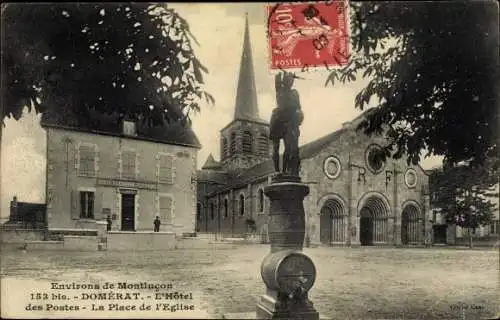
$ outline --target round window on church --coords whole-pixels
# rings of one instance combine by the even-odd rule
[[[366,161],[367,165],[371,172],[376,173],[377,173],[381,172],[385,164],[385,161],[381,158],[381,154],[382,148],[376,144],[372,144],[367,148],[366,153]]]
[[[334,156],[329,156],[329,157],[325,159],[323,169],[326,176],[330,179],[335,179],[340,175],[341,169],[341,165],[339,159]]]
[[[413,188],[416,186],[417,182],[417,175],[415,170],[410,168],[411,169],[407,169],[404,179],[405,179],[405,183],[409,188]]]

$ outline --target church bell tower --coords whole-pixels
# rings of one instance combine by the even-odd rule
[[[248,16],[246,14],[242,54],[240,65],[235,104],[234,118],[226,127],[221,130],[220,138],[221,148],[221,164],[229,171],[245,169],[270,158],[269,145],[269,123],[259,118],[258,104],[253,65],[252,54],[249,30]]]

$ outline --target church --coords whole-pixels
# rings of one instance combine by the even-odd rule
[[[312,244],[335,245],[418,245],[429,242],[432,227],[428,189],[428,174],[419,166],[408,165],[405,158],[382,161],[373,156],[385,141],[383,136],[368,136],[356,130],[357,126],[367,112],[344,124],[341,128],[300,147],[301,168],[300,173],[303,182],[309,186],[311,192],[304,200],[306,219],[306,239]],[[196,231],[202,233],[217,233],[228,237],[256,233],[266,240],[269,202],[263,191],[275,173],[271,157],[268,120],[260,119],[257,97],[248,22],[246,21],[233,120],[220,131],[220,162],[210,155],[197,175]]]

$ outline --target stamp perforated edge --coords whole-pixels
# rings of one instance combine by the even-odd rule
[[[268,71],[271,75],[275,75],[283,71],[292,72],[301,74],[316,73],[328,73],[334,70],[339,70],[347,66],[350,62],[353,56],[353,51],[351,39],[351,31],[350,10],[349,6],[350,0],[335,0],[331,1],[317,1],[283,2],[269,2],[263,3],[265,36],[266,46],[266,53],[267,67]],[[268,8],[280,4],[302,4],[300,5],[321,3],[325,2],[328,3],[337,2],[343,2],[344,4],[346,14],[345,21],[345,28],[348,32],[347,48],[349,57],[348,62],[344,65],[337,65],[333,66],[321,65],[303,67],[287,68],[272,68],[272,56],[269,37],[270,38]]]

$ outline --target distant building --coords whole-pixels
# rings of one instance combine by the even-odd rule
[[[385,142],[384,137],[369,137],[356,130],[356,126],[363,119],[362,115],[338,130],[300,147],[302,181],[309,185],[310,193],[304,200],[306,216],[306,233],[312,243],[331,245],[412,244],[422,244],[429,239],[431,229],[428,187],[428,175],[418,166],[408,165],[406,159],[379,161],[374,157],[374,151]],[[220,162],[210,155],[198,174],[197,231],[222,233],[228,235],[242,235],[249,231],[254,224],[264,239],[267,234],[267,218],[269,210],[269,200],[263,193],[274,172],[268,140],[269,123],[259,118],[248,23],[246,24],[235,106],[234,120],[220,131]]]
[[[430,194],[433,228],[433,242],[436,244],[448,244],[450,245],[465,244],[469,243],[469,232],[472,233],[472,236],[475,241],[492,241],[493,243],[500,238],[500,222],[499,201],[498,197],[489,197],[490,202],[497,205],[493,213],[494,215],[493,221],[488,225],[482,226],[472,230],[448,223],[442,210],[437,204],[437,195],[433,189],[438,182],[434,180],[438,177],[431,173],[442,170],[441,166],[428,171],[430,177],[429,182]],[[499,193],[499,185],[497,184],[492,189],[493,193]]]
[[[44,229],[46,226],[45,216],[46,208],[46,204],[40,203],[36,203],[22,202],[18,201],[17,196],[14,196],[12,201],[10,201],[10,209],[8,221],[7,221],[1,226],[10,228],[33,229]]]
[[[147,126],[140,120],[131,121],[121,120],[118,115],[106,115],[90,112],[88,118],[82,119],[66,110],[59,112],[49,110],[43,114],[41,123],[46,132],[47,150],[46,192],[47,224],[49,229],[69,229],[73,228],[94,229],[97,220],[105,220],[109,214],[112,218],[112,230],[131,231],[153,231],[153,221],[157,215],[161,218],[162,231],[172,231],[178,233],[194,232],[195,224],[196,183],[194,178],[196,173],[197,153],[200,147],[198,139],[189,127],[178,124],[153,127]]]

